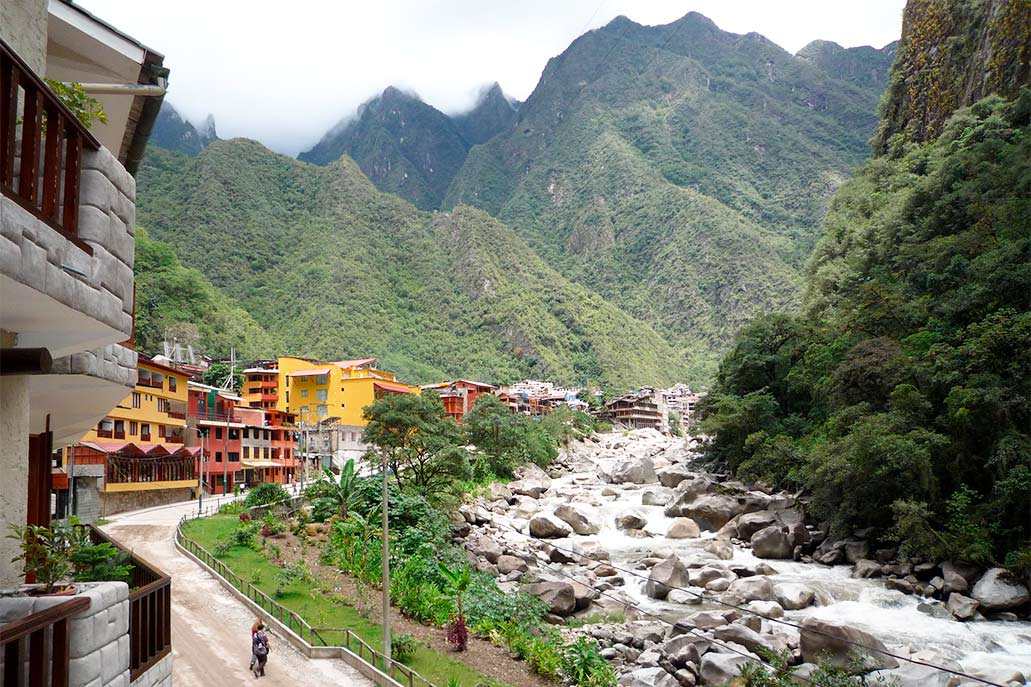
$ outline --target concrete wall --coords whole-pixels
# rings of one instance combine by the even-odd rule
[[[151,667],[136,680],[130,683],[131,687],[172,687],[173,683],[172,675],[173,659],[172,653],[168,653],[165,657]]]
[[[4,488],[0,490],[0,526],[2,530],[0,538],[0,590],[15,587],[21,583],[21,566],[10,561],[19,551],[18,543],[6,537],[10,523],[24,524],[26,519],[27,496],[29,419],[29,378],[24,376],[0,376],[0,473],[3,477]],[[0,341],[4,347],[14,346],[15,335],[0,330]]]
[[[69,623],[70,645],[69,687],[128,687],[130,655],[128,586],[121,582],[100,582],[96,583],[77,583],[78,595],[88,597],[91,602],[88,608],[72,618]],[[37,597],[22,596],[0,598],[0,625],[66,602],[71,597]]]
[[[48,12],[48,0],[4,0],[0,5],[0,37],[38,74],[44,74],[46,63]]]

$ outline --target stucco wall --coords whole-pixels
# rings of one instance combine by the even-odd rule
[[[9,523],[22,524],[26,521],[29,424],[29,378],[25,376],[0,376],[0,473],[3,477],[3,487],[0,491],[0,534],[6,535]],[[14,587],[21,583],[21,568],[10,560],[18,553],[18,543],[0,535],[0,589]],[[0,340],[4,347],[15,345],[15,336],[0,330]]]
[[[0,37],[38,74],[44,74],[46,63],[48,6],[47,0],[4,0],[0,5]]]

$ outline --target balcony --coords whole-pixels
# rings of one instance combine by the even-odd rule
[[[148,432],[146,433],[141,432],[140,437],[141,442],[150,442],[151,440],[152,434]]]
[[[126,436],[125,430],[114,430],[112,433],[114,439],[120,439],[124,440]]]
[[[167,415],[171,418],[177,419],[184,420],[186,419],[186,415],[185,411],[176,411],[168,410]]]
[[[171,581],[169,576],[128,550],[99,530],[91,526],[89,535],[95,544],[108,542],[129,554],[133,569],[133,575],[130,585],[129,600],[130,680],[135,681],[158,662],[171,652]]]
[[[4,685],[23,685],[27,673],[33,685],[44,684],[41,679],[50,671],[50,685],[68,685],[70,666],[69,622],[72,617],[88,609],[91,603],[90,598],[76,597],[67,601],[16,620],[0,628],[0,647],[3,651]]]
[[[177,444],[183,444],[184,440],[183,436],[179,435],[171,435],[165,437],[166,443]]]
[[[109,438],[107,439],[113,438],[114,432],[113,430],[103,429],[97,429],[96,431],[98,438]]]

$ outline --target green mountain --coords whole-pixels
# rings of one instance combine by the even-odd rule
[[[331,130],[311,149],[298,155],[298,159],[316,164],[326,165],[346,155],[352,158],[379,189],[397,194],[423,209],[437,208],[455,174],[465,159],[468,147],[458,128],[447,115],[424,103],[417,97],[390,86],[379,96],[363,104],[354,118],[343,121]]]
[[[477,209],[460,206],[447,213],[423,213],[396,195],[380,192],[347,156],[327,166],[314,166],[271,152],[256,142],[238,139],[213,143],[195,158],[155,148],[148,152],[138,178],[138,219],[156,238],[171,243],[182,260],[203,272],[216,286],[284,344],[282,351],[325,358],[374,356],[408,381],[423,382],[461,375],[505,382],[530,374],[570,382],[596,381],[617,389],[690,377],[689,352],[672,348],[658,333],[582,286],[570,282],[540,258],[511,229]]]
[[[218,139],[213,116],[209,114],[200,130],[184,119],[169,102],[164,101],[160,109],[148,142],[155,146],[191,155],[199,154],[207,145]]]
[[[848,49],[839,75],[834,62],[793,56],[756,33],[742,36],[724,32],[703,16],[693,13],[672,24],[647,28],[622,17],[577,39],[564,53],[549,61],[533,94],[520,106],[518,122],[509,130],[474,148],[448,191],[445,208],[462,202],[481,207],[518,231],[549,262],[686,347],[710,352],[724,348],[738,328],[759,312],[798,305],[799,270],[811,250],[831,194],[869,153],[868,139],[874,130],[881,85],[859,74],[888,68],[892,50]]]
[[[499,133],[508,129],[516,122],[518,114],[517,106],[505,96],[497,81],[481,92],[473,108],[466,112],[451,117],[463,138],[470,147],[487,141]]]
[[[220,291],[199,270],[183,267],[172,246],[152,238],[143,227],[136,229],[136,255],[134,268],[136,281],[135,346],[139,350],[153,354],[161,351],[161,342],[174,339],[197,346],[205,353],[217,357],[228,356],[232,347],[243,359],[256,359],[272,356],[283,347],[282,340],[262,327],[246,312]]]
[[[703,412],[702,431],[714,438],[706,449],[710,459],[746,476],[812,492],[811,515],[832,522],[840,535],[871,526],[882,543],[902,542],[903,554],[983,563],[1001,562],[1026,571],[1031,505],[1031,414],[1028,393],[1031,388],[1031,260],[1031,90],[1028,78],[1031,5],[997,0],[973,4],[960,0],[910,0],[906,6],[904,28],[883,106],[877,155],[835,194],[820,240],[807,268],[805,309],[801,314],[762,316],[746,328],[720,366],[716,384]]]
[[[847,49],[831,41],[816,40],[808,44],[796,53],[796,57],[813,65],[831,77],[846,81],[860,88],[871,89],[881,93],[888,84],[889,69],[894,61],[898,42],[893,42],[881,49],[865,46]]]

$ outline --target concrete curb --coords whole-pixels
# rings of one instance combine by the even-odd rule
[[[273,626],[279,635],[287,639],[297,650],[308,658],[320,659],[327,658],[339,658],[381,687],[406,687],[345,647],[317,647],[310,644],[276,618],[272,617],[262,608],[214,570],[186,549],[174,537],[174,543],[177,550],[195,563],[217,580],[238,600],[265,622]]]

